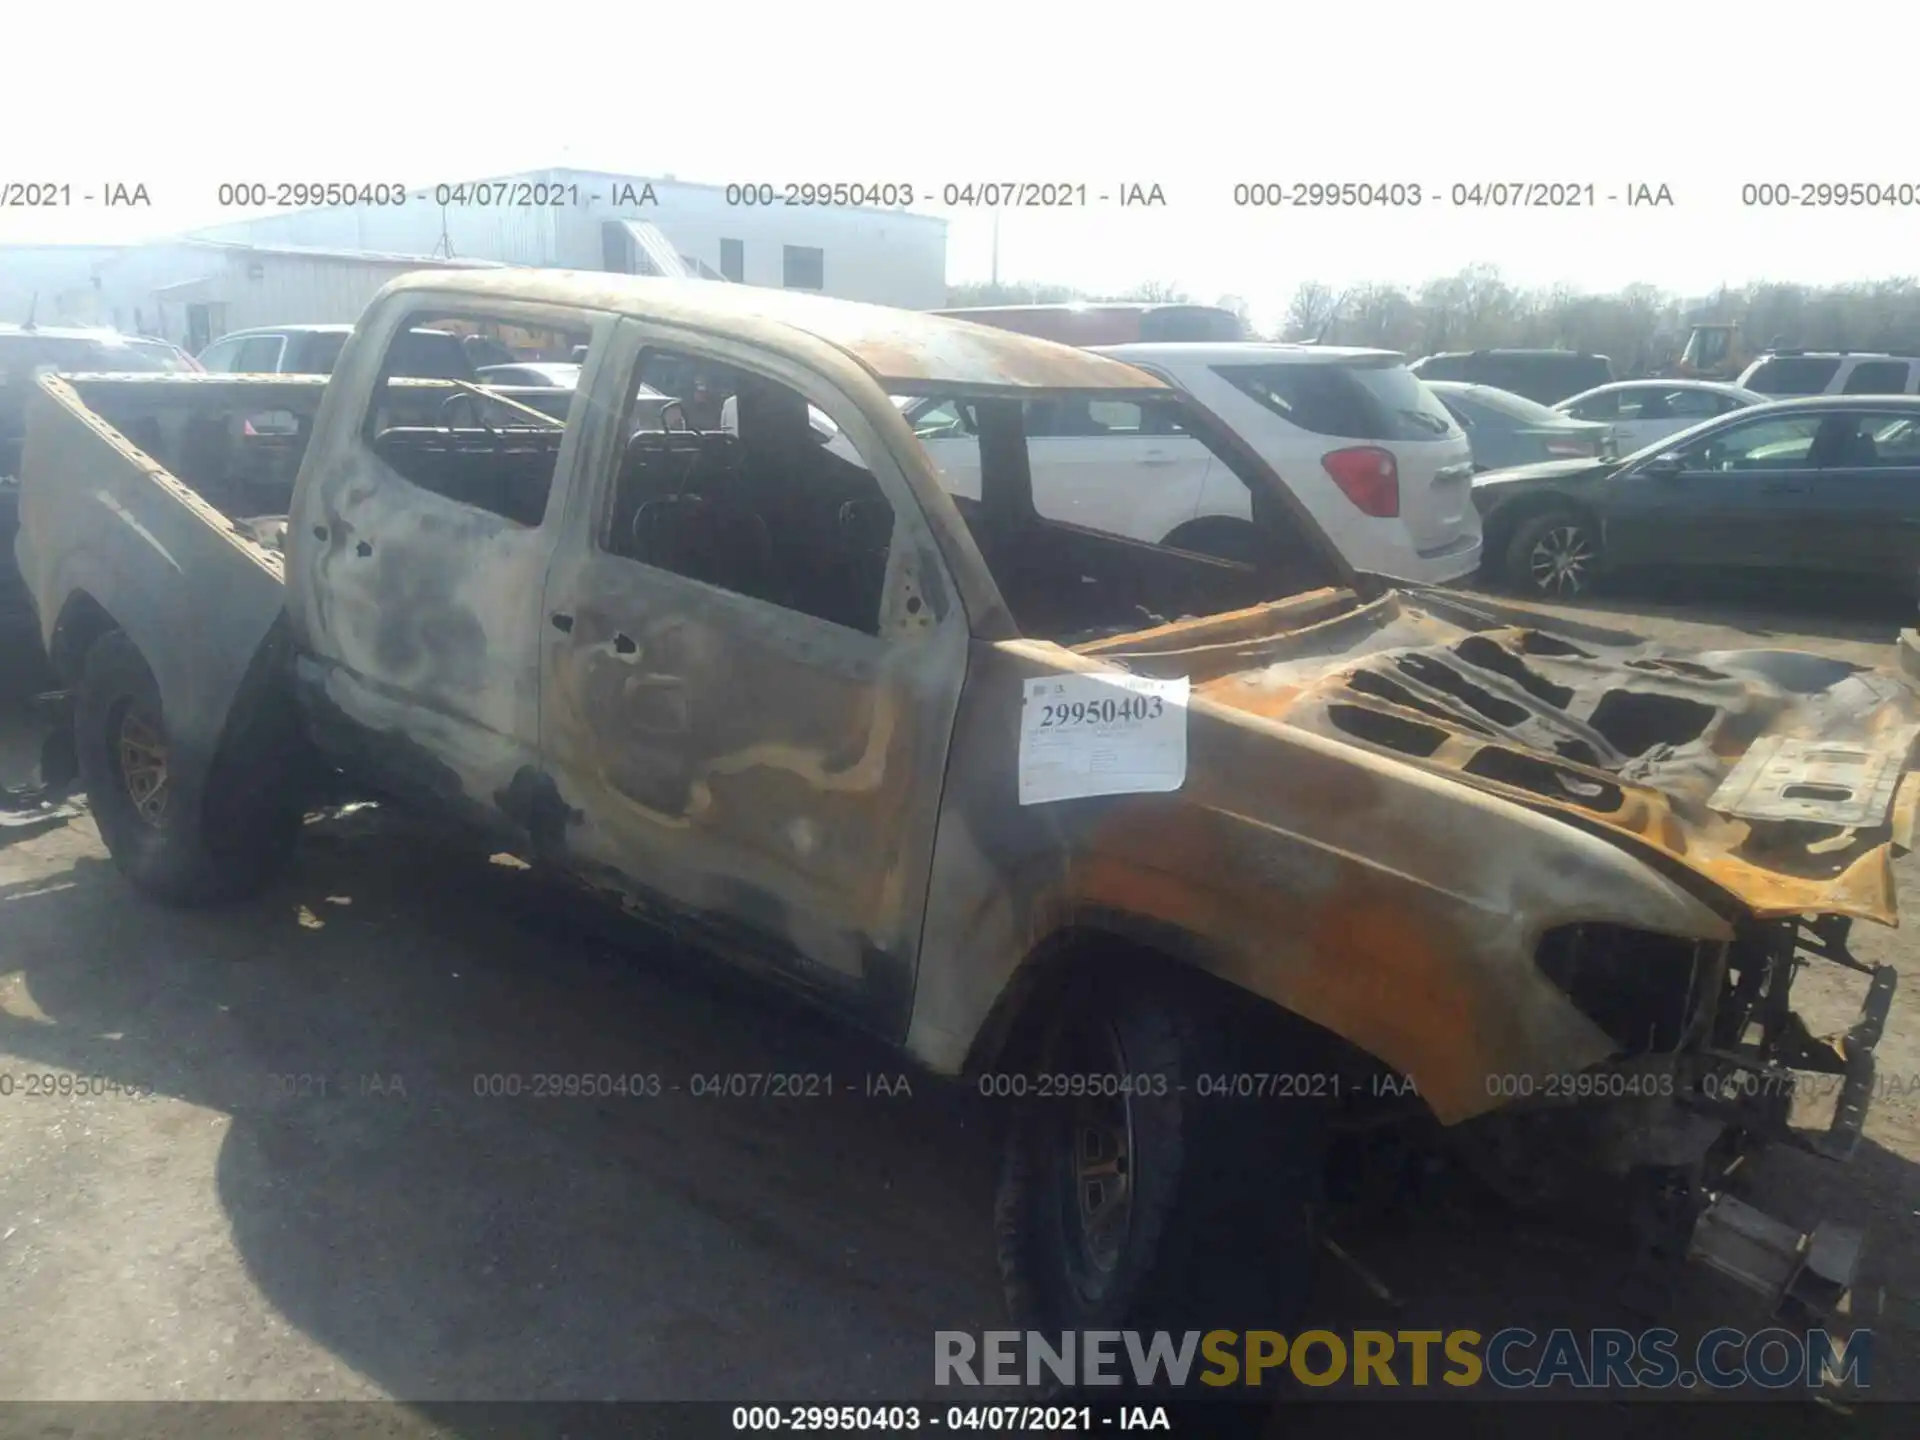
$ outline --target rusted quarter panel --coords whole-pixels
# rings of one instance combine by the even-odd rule
[[[174,743],[174,784],[189,798],[198,791],[242,677],[283,606],[281,557],[257,543],[100,413],[104,411],[185,470],[179,451],[189,422],[229,408],[312,408],[319,389],[311,384],[256,381],[194,386],[134,377],[71,379],[43,376],[31,400],[22,468],[21,525],[15,550],[50,653],[65,653],[61,627],[74,621],[76,600],[126,631],[147,658],[161,691]]]

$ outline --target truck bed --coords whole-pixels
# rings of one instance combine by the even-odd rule
[[[172,737],[188,766],[212,756],[242,677],[284,609],[283,562],[275,538],[325,386],[319,377],[164,376],[42,377],[28,405],[15,551],[42,639],[64,680],[72,684],[92,636],[107,628],[124,629],[146,657],[161,691]],[[261,418],[266,433],[250,433],[249,417]]]

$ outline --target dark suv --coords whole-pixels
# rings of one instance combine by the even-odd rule
[[[1430,355],[1414,363],[1410,368],[1422,380],[1456,381],[1499,388],[1549,406],[1586,390],[1612,382],[1616,378],[1607,356],[1558,349],[1488,349],[1469,352],[1448,352]]]

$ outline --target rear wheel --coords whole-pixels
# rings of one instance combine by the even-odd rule
[[[1324,1151],[1322,1116],[1313,1101],[1232,1098],[1229,1076],[1246,1073],[1247,1058],[1218,1022],[1219,1008],[1181,986],[1127,984],[1105,1002],[1089,990],[1061,1004],[1008,1133],[995,1220],[1009,1313],[1017,1326],[1045,1331],[1096,1328],[1268,1325],[1306,1296],[1316,1259]],[[1031,1093],[1039,1081],[1055,1088],[1051,1096]],[[1089,1094],[1056,1093],[1082,1086]]]
[[[143,891],[170,904],[204,903],[249,893],[269,879],[289,856],[301,819],[300,791],[288,764],[289,754],[255,717],[227,738],[197,800],[180,789],[176,748],[169,734],[158,685],[140,652],[123,631],[102,636],[87,652],[74,715],[75,756],[95,821],[117,866]]]
[[[1562,600],[1583,598],[1590,592],[1597,577],[1602,552],[1599,529],[1590,518],[1570,508],[1555,508],[1524,518],[1514,532],[1506,551],[1505,572],[1511,585],[1541,599]]]

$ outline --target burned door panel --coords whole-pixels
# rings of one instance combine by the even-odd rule
[[[370,457],[347,454],[325,468],[308,489],[307,520],[297,554],[306,640],[300,677],[316,740],[355,770],[409,795],[492,809],[491,797],[521,768],[536,762],[538,597],[552,546],[552,532],[524,528],[415,489]],[[451,765],[458,785],[433,764]]]
[[[827,493],[828,532],[817,533],[806,507],[817,475],[798,465],[772,497],[716,462],[702,472],[673,468],[700,450],[733,452],[731,435],[628,435],[624,423],[606,427],[592,464],[605,481],[580,497],[548,582],[542,631],[541,748],[563,804],[581,816],[564,834],[566,864],[737,960],[773,971],[895,1039],[904,1031],[911,999],[941,779],[965,662],[966,626],[925,526],[868,421],[835,392],[789,369],[779,378],[829,417],[865,458],[857,483],[876,486],[893,513],[880,525],[869,506]],[[709,545],[650,550],[633,539],[642,515],[694,504],[724,509],[721,485],[772,515],[773,525],[747,526],[751,565],[730,564]],[[849,570],[871,575],[851,588],[868,599],[865,621],[821,584]],[[668,464],[664,498],[634,485],[650,454]],[[719,354],[718,362],[745,360],[779,372],[766,358]],[[627,358],[638,361],[638,335],[627,337]],[[760,412],[743,403],[741,429]]]
[[[387,385],[384,340],[417,323],[421,312],[392,308],[375,334],[354,341],[336,370],[320,424],[332,431],[303,475],[287,532],[294,616],[301,640],[300,689],[317,742],[345,767],[386,789],[518,836],[530,827],[523,775],[537,771],[539,600],[559,527],[571,467],[574,431],[476,416],[478,394],[449,386]],[[448,406],[465,405],[456,428]]]

